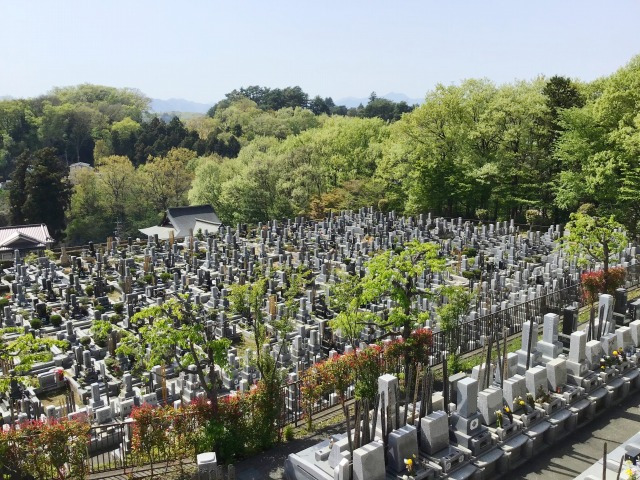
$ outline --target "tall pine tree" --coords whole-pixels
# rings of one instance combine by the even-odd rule
[[[13,224],[33,224],[42,223],[46,224],[51,235],[57,240],[62,240],[65,224],[65,210],[68,205],[70,197],[70,188],[67,177],[68,171],[64,163],[58,158],[54,149],[50,148],[43,148],[32,153],[26,152],[19,157],[12,179],[10,190],[11,215]]]
[[[618,196],[618,218],[625,227],[631,238],[637,238],[640,231],[640,165],[627,165],[623,170],[623,177]]]

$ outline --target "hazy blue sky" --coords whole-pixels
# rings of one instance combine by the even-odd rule
[[[256,84],[274,87],[300,85],[307,93],[339,98],[347,96],[367,96],[371,92],[400,92],[420,98],[438,82],[448,84],[470,77],[485,77],[500,83],[543,75],[561,74],[589,80],[611,73],[640,52],[640,1],[634,0],[596,1],[592,0],[426,1],[321,0],[314,2],[299,0],[280,1],[118,0],[2,0],[0,8],[0,95],[35,96],[57,86],[87,82],[123,87],[135,87],[155,98],[180,97],[203,102],[216,101],[233,88]]]

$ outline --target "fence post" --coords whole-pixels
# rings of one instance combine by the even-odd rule
[[[298,419],[300,411],[300,397],[299,378],[295,383],[295,402],[294,421],[294,425],[297,429],[298,425]]]

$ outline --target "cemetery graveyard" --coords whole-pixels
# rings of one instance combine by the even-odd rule
[[[195,305],[207,338],[226,338],[232,343],[227,352],[228,367],[219,371],[221,396],[249,391],[259,378],[248,319],[231,310],[231,285],[251,283],[259,271],[269,279],[262,303],[268,337],[262,353],[271,356],[286,375],[284,417],[300,422],[305,416],[296,393],[297,381],[310,366],[336,355],[360,349],[382,337],[385,332],[377,326],[367,326],[358,333],[358,345],[351,345],[339,331],[332,331],[331,287],[345,274],[365,276],[367,262],[376,252],[398,249],[408,242],[436,242],[448,268],[441,272],[424,272],[415,281],[420,292],[411,307],[430,316],[423,326],[434,332],[430,365],[441,364],[447,353],[435,311],[447,299],[435,294],[444,285],[464,285],[478,292],[464,321],[473,327],[460,329],[460,353],[503,348],[499,361],[474,367],[472,373],[445,376],[441,391],[426,377],[412,378],[420,387],[413,398],[400,393],[398,377],[389,374],[379,378],[377,404],[368,406],[347,434],[339,435],[289,457],[286,467],[290,479],[335,479],[432,478],[497,478],[548,447],[640,387],[636,350],[640,345],[640,301],[626,302],[626,289],[600,297],[594,326],[600,334],[589,340],[586,331],[576,331],[579,296],[563,296],[558,313],[503,315],[500,329],[476,320],[578,285],[583,270],[557,246],[561,230],[553,225],[544,231],[522,231],[511,222],[477,224],[422,215],[410,218],[364,209],[333,214],[320,222],[298,218],[250,228],[222,226],[214,236],[204,231],[180,241],[110,239],[103,248],[90,245],[77,256],[63,254],[54,261],[44,256],[29,264],[16,252],[14,267],[5,269],[3,281],[10,289],[9,303],[2,310],[0,327],[4,345],[24,336],[42,340],[43,351],[29,358],[16,354],[1,361],[2,376],[11,380],[0,398],[0,416],[3,427],[34,419],[84,418],[93,425],[126,425],[135,405],[183,405],[208,397],[189,352],[176,347],[172,362],[154,365],[144,371],[134,371],[135,358],[122,352],[123,342],[140,340],[140,325],[132,320],[136,313],[185,293]],[[107,451],[116,455],[130,448],[130,431],[125,428],[117,446],[93,437],[90,454]],[[287,310],[285,291],[296,275],[306,279],[292,312]],[[629,245],[612,264],[636,272],[637,247]],[[365,307],[371,313],[383,318],[394,305],[390,298],[380,298]],[[499,342],[522,331],[522,349],[508,355]],[[290,323],[284,350],[279,347],[282,334],[273,325],[285,318]],[[339,404],[336,394],[320,399],[318,409]],[[106,334],[91,326],[110,325]],[[535,334],[541,325],[542,340]]]
[[[474,479],[510,478],[509,473],[542,451],[567,438],[575,429],[585,426],[605,410],[621,401],[640,387],[637,352],[640,345],[640,321],[634,320],[626,326],[616,326],[612,318],[606,320],[601,339],[587,341],[586,331],[575,331],[570,336],[570,346],[566,355],[558,338],[559,314],[545,314],[543,321],[543,340],[539,341],[526,327],[522,334],[522,346],[530,345],[530,349],[506,354],[486,372],[485,363],[473,368],[472,374],[460,373],[449,376],[443,386],[444,392],[434,391],[432,379],[418,396],[406,395],[403,404],[396,375],[379,376],[375,411],[371,417],[366,414],[352,429],[290,456],[286,465],[287,474],[293,479],[379,479],[400,478],[433,479],[437,478]],[[600,305],[606,310],[613,303],[611,295],[602,295]],[[631,444],[627,454],[637,447]],[[585,476],[595,479],[601,476]]]

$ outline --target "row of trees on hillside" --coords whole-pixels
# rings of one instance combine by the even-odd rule
[[[640,79],[640,57],[610,76],[588,84],[562,77],[542,78],[498,86],[487,80],[468,80],[454,86],[439,86],[427,96],[424,104],[390,124],[374,118],[317,117],[317,124],[287,138],[255,137],[247,143],[234,161],[220,160],[201,163],[189,195],[190,201],[212,203],[227,221],[259,221],[298,213],[321,217],[326,211],[372,204],[383,210],[394,210],[410,214],[429,211],[438,214],[487,219],[515,218],[524,223],[563,222],[582,205],[591,205],[599,215],[615,215],[635,237],[640,219],[640,153],[637,147],[640,92],[636,87]]]
[[[48,98],[0,103],[0,108],[14,113],[0,117],[0,154],[11,163],[15,177],[11,221],[50,222],[58,239],[66,236],[71,243],[100,238],[121,220],[127,233],[134,233],[161,213],[160,209],[186,202],[213,204],[224,223],[255,222],[297,215],[321,218],[326,212],[369,205],[408,214],[430,212],[441,215],[490,220],[513,218],[531,224],[563,222],[581,206],[600,216],[615,215],[633,237],[637,235],[640,221],[640,88],[640,56],[610,76],[588,83],[557,76],[497,86],[488,80],[467,80],[458,85],[437,86],[415,110],[371,95],[367,105],[346,116],[329,106],[329,111],[298,88],[274,89],[251,87],[233,91],[206,115],[166,122],[145,119],[146,100],[137,92],[87,86],[55,90]],[[55,170],[62,172],[70,155],[77,159],[92,144],[91,159],[98,170],[85,174],[70,191],[62,173],[49,174],[43,182],[36,179],[43,154],[36,147],[48,145],[60,161]],[[187,189],[158,199],[151,193],[159,183],[147,170],[154,159],[174,157],[188,158],[188,167],[175,174]],[[105,187],[99,173],[117,156],[127,177],[127,187],[117,195]],[[103,119],[90,129],[91,140],[80,141],[81,133],[61,112],[77,108]],[[40,182],[55,193],[56,202],[44,209],[36,194],[27,193]],[[59,134],[43,135],[53,127],[44,120],[52,108],[61,114]],[[109,205],[96,214],[94,205]]]
[[[36,98],[0,101],[0,175],[9,176],[13,170],[17,158],[27,150],[33,151],[51,146],[67,164],[81,161],[91,164],[100,157],[111,155],[128,156],[135,165],[141,165],[151,156],[165,155],[171,148],[188,148],[200,154],[218,154],[224,157],[236,157],[244,141],[256,135],[274,135],[280,138],[292,133],[298,133],[296,126],[287,121],[290,116],[304,115],[303,110],[310,116],[332,114],[395,120],[413,108],[405,103],[378,98],[373,92],[367,105],[351,109],[335,105],[331,98],[311,97],[299,87],[271,88],[255,86],[234,90],[212,108],[206,117],[194,115],[182,121],[176,117],[166,122],[149,113],[150,99],[137,90],[84,84],[72,87],[55,88],[45,95]]]
[[[118,223],[123,235],[137,235],[136,229],[157,224],[168,207],[187,204],[187,193],[191,187],[196,156],[195,152],[184,148],[174,148],[164,156],[150,158],[145,164],[135,167],[128,157],[112,155],[99,159],[94,170],[82,169],[73,175],[74,191],[67,214],[69,221],[66,231],[67,241],[71,244],[80,244],[92,239],[103,239],[112,234]]]

